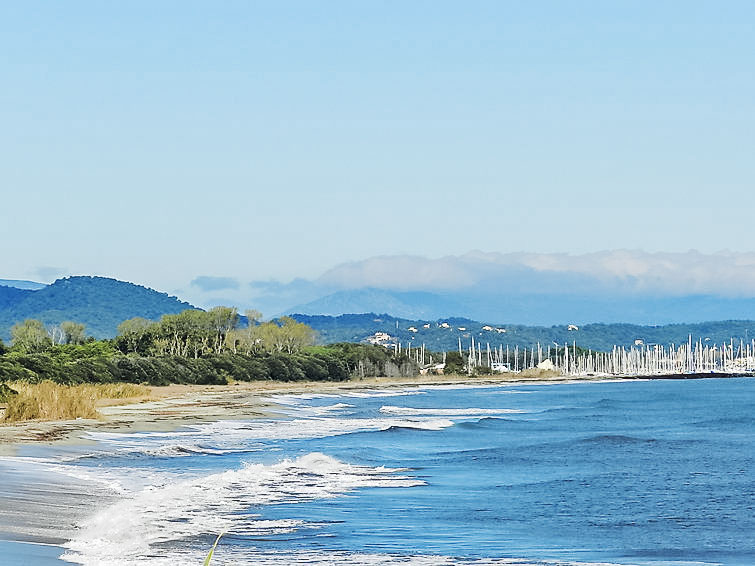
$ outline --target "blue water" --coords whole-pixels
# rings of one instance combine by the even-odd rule
[[[82,518],[66,558],[79,564],[193,564],[202,556],[217,532],[226,531],[213,564],[489,564],[604,563],[626,565],[711,564],[753,566],[755,559],[755,380],[739,378],[417,389],[338,396],[277,398],[286,414],[281,420],[202,425],[171,434],[93,435],[98,444],[65,454],[64,471],[109,491],[115,502],[94,519]]]

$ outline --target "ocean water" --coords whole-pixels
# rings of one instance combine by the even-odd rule
[[[4,532],[0,563],[30,565],[199,565],[218,534],[224,533],[212,564],[289,565],[507,565],[755,566],[755,379],[736,378],[464,387],[450,386],[358,391],[339,395],[275,396],[282,415],[277,419],[199,424],[168,433],[91,433],[85,446],[28,447],[16,458],[0,459],[0,532]]]

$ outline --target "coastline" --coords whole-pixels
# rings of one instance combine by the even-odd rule
[[[473,377],[454,375],[447,376],[439,375],[390,378],[386,377],[355,379],[337,382],[321,381],[273,382],[238,382],[228,385],[171,385],[151,388],[150,397],[124,400],[106,400],[98,404],[100,419],[81,419],[61,421],[43,421],[37,420],[14,423],[0,423],[0,457],[15,455],[19,447],[30,444],[87,443],[84,434],[94,430],[125,433],[143,431],[171,431],[185,425],[224,420],[241,420],[276,416],[275,404],[267,400],[270,396],[279,394],[334,393],[351,390],[442,385],[484,385],[534,383],[560,383],[578,381],[603,381],[607,379],[594,376],[578,379],[561,376],[548,377],[538,376],[493,376]]]
[[[20,528],[0,530],[0,552],[7,556],[18,556],[18,563],[33,556],[38,566],[57,566],[67,563],[60,558],[70,537],[64,528],[48,535],[42,528],[50,502],[36,499],[33,491],[25,491],[25,484],[35,484],[28,479],[30,467],[14,469],[15,458],[5,458],[20,449],[22,460],[52,450],[79,452],[88,450],[87,432],[93,431],[122,433],[135,432],[171,432],[187,425],[220,421],[285,418],[283,412],[287,395],[333,395],[395,389],[397,393],[416,387],[439,390],[440,394],[454,396],[458,393],[452,390],[470,387],[543,386],[541,394],[548,395],[549,385],[584,384],[584,393],[589,396],[593,384],[654,380],[643,376],[625,377],[588,376],[577,378],[561,376],[543,377],[517,375],[476,377],[458,376],[425,376],[410,378],[377,378],[339,382],[246,382],[223,386],[170,386],[156,389],[152,400],[125,404],[106,404],[100,408],[104,418],[97,421],[32,422],[13,426],[19,436],[9,436],[0,447],[0,464],[11,472],[6,478],[5,494],[10,502],[23,502],[23,508],[7,507],[11,512],[9,525]],[[74,476],[56,490],[71,498],[62,508],[70,509],[70,517],[58,518],[56,525],[73,525],[77,521],[111,500],[101,494],[95,496]],[[30,439],[22,437],[38,435],[45,424],[50,426],[50,436]],[[223,426],[255,426],[244,422],[220,424]],[[11,427],[0,425],[0,433]],[[319,401],[327,404],[335,401],[327,399]],[[683,376],[675,376],[680,380],[690,379]],[[22,514],[24,522],[16,521]],[[712,378],[723,376],[707,375]]]
[[[224,420],[238,420],[273,417],[277,414],[274,403],[269,400],[269,396],[282,394],[331,393],[350,390],[449,385],[463,386],[516,384],[546,384],[638,380],[719,378],[734,377],[728,374],[708,374],[653,376],[605,376],[595,375],[580,377],[556,375],[499,374],[473,377],[462,375],[444,375],[366,378],[335,382],[327,381],[307,381],[277,382],[273,381],[237,382],[227,385],[186,385],[174,384],[158,387],[150,387],[150,397],[124,400],[105,400],[98,404],[100,419],[81,419],[62,421],[27,421],[15,423],[0,423],[0,457],[15,455],[19,447],[26,445],[69,443],[81,444],[89,442],[84,437],[87,432],[96,430],[112,432],[171,431],[185,425]]]

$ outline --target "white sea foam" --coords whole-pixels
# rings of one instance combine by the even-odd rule
[[[441,555],[398,555],[383,553],[364,553],[309,551],[308,552],[266,553],[249,553],[243,559],[235,558],[217,562],[221,566],[230,566],[234,564],[252,564],[259,566],[309,565],[316,566],[392,566],[398,565],[407,566],[639,566],[633,563],[583,562],[546,560],[540,561],[512,558],[500,558],[466,559]],[[695,566],[716,566],[712,564],[699,564]],[[666,566],[677,566],[674,564],[662,563]]]
[[[192,425],[184,430],[171,433],[152,433],[144,432],[119,434],[115,433],[89,432],[87,437],[124,454],[130,451],[162,456],[183,455],[193,447],[201,446],[204,453],[222,453],[251,451],[263,448],[261,442],[273,440],[315,438],[320,438],[360,432],[387,430],[393,428],[409,428],[429,430],[441,430],[455,424],[450,419],[428,416],[388,416],[381,418],[351,418],[334,416],[312,416],[287,420],[219,421]]]
[[[249,464],[240,469],[171,483],[160,487],[148,487],[98,513],[81,525],[77,536],[65,545],[68,549],[63,559],[79,564],[99,566],[134,563],[168,552],[171,544],[195,537],[223,532],[235,532],[242,535],[269,535],[290,532],[303,524],[296,520],[264,521],[247,511],[254,506],[296,502],[335,497],[362,487],[409,487],[423,485],[422,481],[400,474],[400,470],[350,465],[320,453],[311,453],[294,460],[286,460],[274,465]]]
[[[635,563],[584,562],[553,560],[534,560],[511,558],[497,558],[469,559],[440,555],[404,555],[384,553],[359,553],[344,551],[268,551],[262,552],[254,548],[234,546],[222,540],[212,560],[213,566],[237,566],[241,564],[259,566],[286,566],[297,565],[320,566],[509,566],[640,566]],[[104,560],[97,562],[98,566],[142,566],[146,564],[150,566],[194,566],[202,561],[206,550],[182,548],[171,551],[170,556],[153,556],[142,558],[124,557]],[[718,566],[710,563],[675,563],[662,562],[663,566]],[[653,563],[647,563],[643,566],[653,566]]]
[[[332,399],[348,397],[355,398],[373,398],[402,396],[421,395],[426,393],[415,386],[414,388],[367,389],[348,391],[342,391],[337,394],[316,393],[271,395],[264,400],[274,403],[285,405],[300,405],[304,402],[316,399]]]
[[[521,413],[524,411],[513,409],[492,409],[470,408],[421,408],[390,406],[382,406],[379,411],[384,414],[405,416],[416,415],[456,416],[469,416],[496,415],[517,413]]]
[[[428,417],[408,418],[357,418],[313,417],[284,421],[276,421],[273,427],[270,422],[258,421],[244,423],[220,422],[196,425],[197,431],[215,437],[222,431],[222,436],[231,441],[238,442],[249,439],[269,440],[286,439],[321,438],[359,432],[386,430],[392,428],[411,428],[429,430],[440,430],[454,425],[450,419]]]
[[[348,410],[354,407],[353,405],[345,403],[335,403],[337,404],[322,406],[311,406],[300,404],[288,404],[282,412],[290,416],[308,417],[327,416],[335,414],[341,414],[348,413]]]

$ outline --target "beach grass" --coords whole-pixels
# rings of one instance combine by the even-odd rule
[[[212,547],[204,561],[203,566],[210,566],[211,561],[214,555],[214,553],[220,540],[224,533],[220,533],[222,534],[218,535]]]
[[[8,397],[4,418],[4,422],[17,422],[33,420],[68,420],[80,418],[91,419],[101,418],[97,408],[98,401],[148,397],[150,392],[149,388],[143,386],[130,384],[103,384],[63,385],[48,381],[35,384],[21,382],[13,383],[12,388],[19,394]]]

